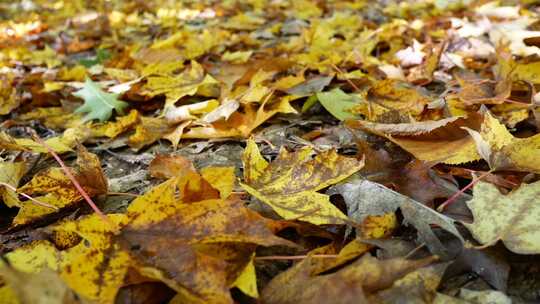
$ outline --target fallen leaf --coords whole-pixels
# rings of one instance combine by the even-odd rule
[[[71,128],[64,131],[64,136],[58,136],[49,138],[44,141],[51,149],[60,154],[73,151],[73,147],[79,142],[83,142],[87,135],[86,130],[77,128],[75,129]],[[30,151],[38,153],[48,153],[48,150],[41,144],[29,138],[14,138],[4,132],[0,132],[0,148],[12,151]]]
[[[19,192],[25,193],[35,198],[40,201],[60,209],[68,207],[82,200],[83,198],[80,193],[65,174],[61,168],[56,167],[52,167],[38,173],[27,183],[18,189]],[[94,154],[87,152],[84,148],[80,148],[79,150],[75,168],[71,168],[76,179],[83,188],[91,197],[107,193],[107,181],[103,174],[98,157]],[[56,212],[57,210],[38,205],[31,201],[21,202],[19,212],[13,222],[13,225],[23,225],[46,215]]]
[[[98,215],[92,215],[75,221],[69,221],[53,227],[56,232],[75,233],[80,236],[83,240],[73,247],[61,252],[59,266],[61,278],[79,295],[86,299],[103,303],[113,303],[119,288],[122,286],[129,267],[134,267],[134,263],[127,252],[122,250],[118,244],[112,240],[116,229],[105,223]],[[123,225],[126,221],[126,216],[122,214],[108,215],[109,220],[116,225]]]
[[[503,293],[499,291],[489,290],[477,291],[479,290],[470,290],[462,288],[459,293],[459,298],[464,300],[468,302],[479,303],[484,303],[507,304],[512,304],[512,299]]]
[[[203,200],[190,202],[191,199],[186,190],[197,185],[196,179],[187,176],[183,178],[172,179],[158,187],[164,191],[151,191],[135,200],[128,209],[127,215],[132,220],[122,231],[121,237],[128,242],[130,248],[139,248],[132,252],[140,261],[161,270],[150,275],[165,281],[170,287],[178,291],[183,300],[197,302],[210,301],[214,303],[232,303],[229,294],[229,288],[248,262],[236,255],[228,256],[227,251],[230,246],[242,246],[249,251],[253,250],[249,244],[266,246],[277,245],[291,245],[286,241],[274,236],[264,219],[254,212],[244,207],[242,201],[229,201],[217,199],[208,199],[210,193],[201,188],[191,189]],[[182,201],[175,199],[175,188],[169,185],[179,183],[185,183]],[[228,280],[232,275],[233,281]],[[191,271],[179,271],[182,269]]]
[[[184,157],[177,155],[162,155],[160,154],[155,157],[150,164],[148,169],[151,175],[154,177],[166,179],[173,177],[182,175],[189,171],[194,171],[195,169],[193,165],[190,160]]]
[[[317,77],[307,80],[292,87],[287,89],[286,92],[292,95],[301,96],[307,96],[321,92],[331,81],[333,78],[333,76],[328,76],[326,77]]]
[[[247,192],[270,206],[281,216],[286,219],[300,219],[317,225],[324,224],[342,224],[347,218],[341,211],[331,204],[327,195],[316,192],[324,188],[341,181],[362,168],[364,162],[355,159],[341,156],[332,150],[321,153],[312,158],[313,149],[307,147],[299,151],[290,153],[283,148],[275,162],[269,163],[261,156],[257,146],[253,140],[249,140],[243,155],[244,173],[244,182],[240,184]]]
[[[99,85],[94,82],[89,78],[87,78],[83,88],[72,94],[84,100],[84,104],[76,110],[76,113],[87,113],[83,119],[83,121],[88,121],[97,119],[103,122],[110,118],[114,109],[118,114],[123,114],[123,110],[129,105],[125,102],[117,100],[118,94],[110,94],[103,91]]]
[[[61,303],[64,304],[72,304],[81,303],[74,292],[67,287],[64,281],[62,281],[58,274],[49,269],[45,269],[40,272],[29,274],[17,271],[8,266],[4,266],[0,268],[0,273],[3,279],[7,281],[8,285],[13,291],[14,295],[18,300],[16,303],[28,303],[51,304]]]
[[[504,253],[502,253],[496,248],[488,248],[480,250],[472,248],[463,248],[461,252],[447,270],[446,276],[451,277],[457,274],[461,274],[471,271],[477,274],[492,286],[499,291],[506,292],[511,267],[505,258]]]
[[[215,138],[238,137],[248,138],[250,133],[273,116],[279,113],[297,113],[295,109],[290,105],[290,98],[284,97],[274,101],[269,99],[261,104],[260,106],[253,103],[244,104],[242,111],[238,111],[234,113],[225,121],[217,121],[208,126],[192,127],[182,135],[182,138],[189,139],[202,139]]]
[[[80,114],[73,113],[69,111],[63,107],[53,107],[41,108],[41,107],[32,110],[19,116],[19,119],[24,121],[37,120],[44,124],[47,127],[52,129],[75,128],[83,124],[82,119],[83,116]]]
[[[469,133],[474,140],[477,148],[478,154],[487,161],[491,168],[495,170],[517,170],[529,172],[540,172],[540,160],[537,155],[540,155],[540,135],[536,135],[528,138],[516,138],[494,117],[487,110],[484,114],[483,123],[478,131],[464,127]]]
[[[463,77],[456,76],[457,81],[459,82],[460,88],[459,93],[455,94],[463,104],[467,106],[478,104],[502,104],[511,96],[512,84],[511,79],[506,78],[496,82],[487,82],[482,79],[475,78],[475,76],[469,76]]]
[[[131,135],[128,139],[128,145],[132,148],[136,150],[140,150],[147,145],[151,144],[158,140],[171,131],[171,127],[165,119],[161,118],[152,117],[140,116],[139,121],[135,128],[135,133]]]
[[[180,99],[185,96],[191,96],[196,94],[199,88],[205,85],[214,85],[218,83],[213,77],[208,74],[205,75],[205,71],[201,65],[195,61],[191,61],[191,67],[178,75],[172,76],[147,76],[147,83],[144,88],[147,95],[151,96],[155,96],[163,94],[166,96],[166,101],[165,108],[171,107]]]
[[[24,175],[26,171],[27,165],[23,162],[14,162],[0,161],[0,182],[8,184],[12,187],[17,188],[21,179]],[[18,198],[18,194],[14,191],[5,186],[0,185],[0,197],[5,205],[8,207],[20,206],[20,202]]]
[[[321,274],[337,268],[369,251],[373,246],[362,241],[366,239],[372,240],[383,239],[391,235],[398,225],[397,218],[393,212],[381,215],[367,216],[358,228],[357,231],[357,238],[343,246],[335,258],[324,259],[320,259],[312,263],[313,268],[311,274]],[[323,253],[331,254],[336,253],[332,251]]]
[[[253,261],[253,256],[252,258],[245,267],[237,278],[233,285],[239,289],[245,294],[253,298],[259,298],[259,293],[257,288],[257,284],[255,268]]]
[[[240,106],[239,102],[235,100],[225,100],[222,104],[208,113],[205,114],[199,121],[203,123],[212,123],[217,121],[221,119],[228,120],[229,118]]]
[[[261,298],[264,303],[278,303],[282,304],[291,303],[354,303],[363,302],[368,303],[370,298],[386,289],[391,288],[395,281],[420,268],[430,264],[434,260],[430,258],[413,261],[402,259],[393,259],[381,261],[369,255],[365,255],[360,259],[334,273],[316,276],[310,276],[310,257],[275,277],[266,287],[261,294]]]
[[[421,64],[426,56],[426,53],[422,51],[423,45],[415,39],[412,46],[410,46],[405,49],[398,51],[395,55],[400,61],[402,67],[408,67]]]
[[[342,195],[347,205],[347,212],[349,217],[358,222],[362,222],[366,217],[374,215],[380,215],[393,212],[400,208],[406,224],[410,224],[418,230],[418,236],[421,242],[426,244],[432,253],[436,254],[443,257],[448,255],[448,251],[432,230],[431,225],[436,225],[449,232],[463,242],[465,241],[454,225],[454,220],[445,216],[426,206],[392,190],[380,184],[366,180],[356,179],[332,187],[329,193]]]
[[[212,187],[220,192],[220,197],[226,200],[233,191],[236,182],[235,169],[234,167],[206,167],[200,170],[201,175]]]
[[[169,123],[177,123],[188,120],[193,120],[198,118],[196,115],[206,114],[211,112],[219,106],[219,102],[216,100],[209,100],[192,104],[184,105],[177,107],[169,107],[165,112],[165,117]]]
[[[426,90],[421,87],[414,86],[407,82],[391,79],[385,79],[387,80],[376,81],[368,91],[367,100],[377,104],[387,109],[390,109],[413,115],[420,115],[428,104],[432,102],[432,98],[428,94]]]
[[[36,241],[24,246],[22,246],[13,251],[9,252],[5,256],[10,266],[18,271],[26,273],[37,273],[45,269],[58,270],[58,261],[60,257],[59,253],[55,246],[47,241],[42,240],[40,241]]]
[[[433,206],[433,203],[436,199],[447,198],[451,196],[459,190],[457,184],[450,175],[441,175],[435,170],[429,167],[429,165],[417,160],[413,160],[407,164],[399,172],[391,172],[392,175],[388,177],[388,182],[396,185],[396,191],[409,197],[419,202],[428,206]],[[387,180],[376,180],[380,183],[386,184]]]
[[[474,141],[465,130],[460,127],[466,126],[472,129],[479,129],[483,116],[473,113],[466,118],[460,117],[453,117],[435,121],[427,121],[411,123],[391,124],[381,124],[364,121],[352,121],[348,122],[349,127],[363,129],[387,138],[415,156],[417,159],[430,162],[440,162],[448,164],[458,164],[481,159],[480,155],[478,155]]]
[[[131,128],[139,122],[139,113],[135,110],[130,110],[129,114],[119,117],[117,117],[115,122],[108,122],[100,124],[94,124],[91,129],[92,135],[97,137],[104,136],[111,138],[115,138],[115,137]]]
[[[335,117],[340,120],[354,119],[358,117],[349,111],[353,108],[358,104],[358,100],[355,96],[347,94],[338,88],[328,92],[321,92],[316,94],[319,101],[327,111],[331,113]]]
[[[493,245],[500,239],[507,248],[514,252],[521,254],[536,254],[540,252],[540,248],[537,240],[540,232],[534,228],[540,214],[540,210],[534,202],[540,195],[540,182],[525,184],[506,195],[501,194],[495,186],[484,182],[479,182],[474,187],[472,200],[468,201],[467,205],[472,212],[474,217],[474,223],[464,223],[477,241],[486,246]]]
[[[418,303],[434,301],[437,296],[437,288],[438,288],[448,263],[436,264],[421,268],[407,274],[393,283],[391,287],[376,294],[369,298],[369,302],[386,303],[394,303],[400,301],[404,301],[408,303]]]
[[[244,63],[248,61],[251,56],[253,52],[254,51],[244,51],[230,52],[226,51],[222,56],[222,60],[227,61],[229,61],[233,63]]]
[[[20,102],[16,95],[16,91],[13,85],[14,76],[9,74],[2,74],[0,77],[0,115],[5,115],[10,113],[10,112],[18,107]]]

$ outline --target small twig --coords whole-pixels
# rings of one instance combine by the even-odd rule
[[[312,255],[306,255],[286,256],[270,256],[256,257],[253,259],[258,260],[298,260],[308,258],[308,257],[313,258],[336,258],[339,256],[336,254],[316,254]]]
[[[113,229],[117,229],[116,225],[100,210],[87,193],[73,175],[69,169],[54,150],[46,143],[34,132],[34,137],[36,141],[48,150],[48,151],[59,164],[66,175],[71,181],[75,187],[88,204],[93,210],[103,221],[108,223]]]
[[[231,194],[243,195],[247,193],[246,191],[232,191]]]
[[[359,87],[354,84],[351,80],[346,77],[344,72],[337,66],[335,64],[331,64],[332,68],[333,68],[339,73],[344,76],[346,82],[350,84],[355,90],[355,91],[359,92],[361,91]],[[368,99],[368,115],[370,119],[372,116],[372,110],[373,112],[371,100]]]
[[[404,259],[408,259],[409,258],[414,254],[424,247],[425,245],[426,247],[426,243],[423,243],[421,244],[415,248],[410,251],[404,258]]]
[[[482,174],[477,178],[473,176],[473,180],[467,185],[459,191],[457,192],[440,205],[437,209],[438,212],[442,212],[447,206],[451,204],[462,194],[467,190],[474,186],[477,183],[488,175],[491,174],[492,170],[485,172]]]
[[[293,218],[289,219],[289,221],[291,221],[300,220],[300,219],[314,214],[320,210],[322,208],[318,207],[314,209],[303,213]]]
[[[17,189],[13,186],[9,184],[4,182],[0,182],[0,185],[4,186],[8,188],[14,192],[28,199],[36,204],[41,206],[43,207],[50,208],[55,210],[59,210],[59,208],[55,206],[42,202],[22,192],[17,191]]]

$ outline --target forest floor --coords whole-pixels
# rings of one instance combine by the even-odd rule
[[[0,303],[521,303],[540,303],[540,92],[540,8],[531,1],[309,1],[305,0],[149,1],[68,1],[26,0],[0,4]]]

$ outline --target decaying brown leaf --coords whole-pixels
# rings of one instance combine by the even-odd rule
[[[290,269],[274,278],[263,291],[262,298],[265,303],[312,303],[316,302],[325,303],[367,303],[378,298],[378,293],[383,293],[386,289],[391,289],[395,281],[400,279],[420,268],[428,265],[434,261],[431,257],[422,260],[412,261],[401,259],[395,259],[380,261],[367,254],[360,259],[335,273],[315,276],[310,276],[310,263],[312,259],[308,258],[294,266]],[[433,292],[434,288],[426,291]]]
[[[477,153],[474,141],[462,127],[468,127],[472,129],[478,129],[481,122],[481,115],[473,113],[465,118],[453,117],[437,121],[429,121],[412,123],[394,124],[380,124],[363,121],[353,121],[348,125],[353,128],[360,128],[374,133],[387,138],[415,156],[417,158],[424,161],[435,162],[440,162],[448,164],[458,164],[473,161],[481,158]]]

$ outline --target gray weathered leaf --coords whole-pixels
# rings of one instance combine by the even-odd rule
[[[327,76],[325,77],[316,77],[305,81],[287,90],[288,94],[300,96],[308,96],[320,92],[330,83],[334,76]]]
[[[447,250],[435,234],[431,229],[430,225],[436,225],[456,236],[460,241],[464,242],[462,237],[454,225],[454,220],[441,214],[410,198],[392,190],[380,184],[366,180],[360,179],[356,179],[334,186],[329,190],[329,194],[338,194],[342,195],[347,206],[348,216],[356,221],[361,222],[369,215],[381,215],[386,213],[393,212],[400,208],[405,219],[405,223],[413,226],[417,229],[419,238],[421,242],[425,243],[432,253],[436,254],[443,257],[448,255]]]

